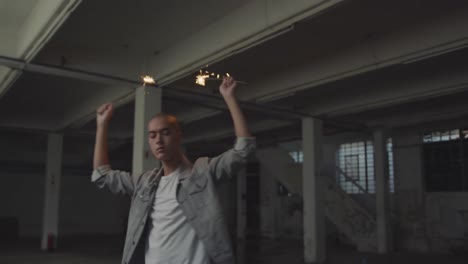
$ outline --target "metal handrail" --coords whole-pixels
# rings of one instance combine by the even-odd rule
[[[376,202],[374,197],[370,192],[369,194],[368,190],[361,185],[355,180],[347,175],[340,167],[336,166],[335,166],[337,171],[342,175],[345,179],[353,184],[367,196],[373,198],[371,199],[374,203],[375,204]],[[388,209],[391,217],[395,219],[398,219],[396,215],[390,207]]]

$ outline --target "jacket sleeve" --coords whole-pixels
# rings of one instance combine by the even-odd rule
[[[100,188],[108,187],[113,193],[128,194],[133,194],[136,184],[136,177],[132,176],[129,172],[114,170],[111,169],[110,165],[102,165],[93,171],[91,178],[91,181],[96,184]]]
[[[249,157],[254,155],[256,146],[255,138],[251,137],[237,137],[233,149],[230,149],[222,154],[209,160],[208,164],[210,173],[214,180],[220,180],[224,178],[230,178],[239,171],[238,170],[246,164]]]

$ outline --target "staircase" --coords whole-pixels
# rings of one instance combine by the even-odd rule
[[[376,223],[376,218],[372,213],[346,193],[342,189],[336,182],[334,174],[332,177],[328,176],[320,176],[320,180],[324,181],[321,186],[326,186],[325,208],[326,216],[360,251],[373,252],[377,250]],[[294,164],[292,159],[287,152],[277,148],[257,149],[257,156],[260,163],[266,164],[270,170],[269,172],[274,177],[291,192],[302,195],[302,166],[299,164]]]

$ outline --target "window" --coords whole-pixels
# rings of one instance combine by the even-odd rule
[[[468,173],[466,172],[468,169],[468,129],[451,129],[453,130],[435,131],[423,133],[424,170],[426,183],[426,190],[430,192],[445,192],[468,191]]]
[[[441,131],[443,132],[437,131],[433,132],[425,133],[423,137],[423,143],[441,142],[455,140],[459,140],[460,138],[460,130],[458,129],[453,129],[455,130]],[[467,131],[463,131],[466,139],[467,134],[464,132],[468,132]]]
[[[294,163],[302,163],[303,161],[303,154],[302,150],[298,150],[294,151],[290,151],[289,154],[293,159],[294,161]]]
[[[337,173],[337,180],[341,187],[348,193],[354,194],[364,192],[356,185],[359,185],[369,193],[375,193],[374,157],[374,150],[372,141],[360,141],[358,142],[347,143],[341,145],[338,151],[337,165],[339,169]],[[389,181],[389,191],[394,192],[393,148],[391,138],[388,140],[386,145],[388,157]],[[346,176],[339,172],[340,171],[347,175]]]
[[[342,173],[338,173],[338,182],[343,189],[348,193],[361,193],[360,189],[355,185],[358,184],[369,192],[373,193],[375,188],[373,160],[373,152],[372,143],[369,141],[362,141],[358,142],[355,142],[343,144],[340,147],[338,153],[338,166],[347,176],[346,178]]]
[[[389,185],[388,183],[389,191],[391,193],[395,192],[394,170],[393,153],[393,143],[391,138],[389,138],[387,142],[387,149],[388,161],[389,179]]]
[[[359,155],[345,155],[344,158],[345,162],[344,163],[345,168],[344,169],[345,172],[348,177],[355,181],[359,180]]]

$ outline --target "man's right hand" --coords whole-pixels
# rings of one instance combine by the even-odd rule
[[[113,107],[111,103],[107,103],[102,105],[97,109],[96,114],[97,125],[100,126],[104,125],[108,125],[109,122],[112,116],[113,111]]]

